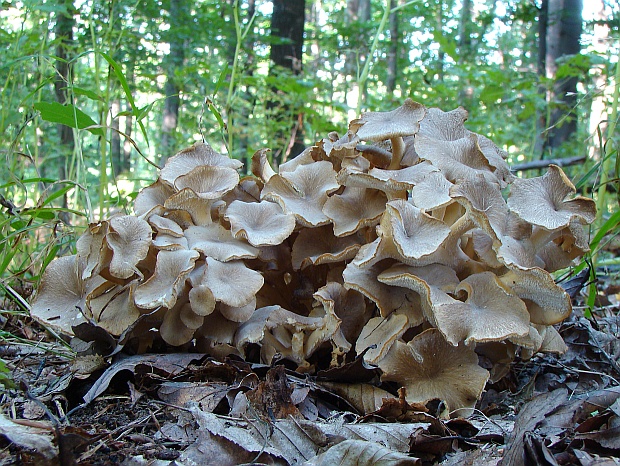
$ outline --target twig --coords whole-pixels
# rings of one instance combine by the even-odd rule
[[[583,156],[577,156],[573,157],[562,158],[552,159],[548,159],[538,160],[512,165],[511,168],[512,171],[524,171],[536,169],[540,169],[545,168],[552,164],[557,165],[561,167],[570,166],[576,165],[585,161],[587,157]]]

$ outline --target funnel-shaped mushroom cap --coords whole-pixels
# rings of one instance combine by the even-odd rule
[[[490,166],[494,167],[494,171],[502,187],[504,187],[513,182],[516,178],[511,172],[509,167],[505,159],[508,155],[506,152],[498,148],[491,140],[484,136],[476,134],[480,149],[489,162]]]
[[[95,322],[101,327],[108,331],[112,335],[119,336],[137,320],[142,313],[140,309],[135,306],[134,299],[134,293],[136,282],[127,287],[122,287],[111,282],[104,282],[88,295],[86,304]]]
[[[64,335],[73,335],[72,327],[86,321],[81,311],[85,311],[85,300],[88,293],[84,282],[80,277],[81,273],[78,269],[76,255],[55,258],[49,265],[44,273],[31,307],[31,315],[34,319]]]
[[[510,337],[527,335],[529,331],[529,322],[530,316],[523,301],[510,293],[492,272],[484,272],[469,276],[459,284],[455,291],[464,291],[468,294],[465,302],[455,301],[437,306],[433,308],[434,319],[439,329],[449,342],[455,346],[464,341],[468,345],[474,342],[502,341]]]
[[[292,252],[292,265],[295,270],[302,269],[310,265],[319,265],[325,263],[330,263],[343,261],[351,259],[355,256],[360,247],[359,238],[355,235],[347,236],[338,238],[334,235],[330,226],[326,225],[315,229],[305,229],[301,230],[293,245]]]
[[[216,166],[198,166],[188,173],[177,177],[174,183],[176,189],[181,190],[188,188],[195,192],[200,198],[211,200],[220,198],[235,188],[239,181],[239,175],[236,170],[228,167]]]
[[[438,264],[433,264],[422,267],[413,267],[402,264],[396,264],[378,275],[377,278],[380,282],[392,286],[406,288],[417,292],[421,297],[421,305],[426,317],[433,320],[433,313],[432,309],[442,304],[452,303],[456,301],[447,294],[453,293],[460,282],[454,270],[444,265]]]
[[[184,231],[190,248],[201,252],[205,255],[222,262],[239,259],[250,259],[258,257],[258,249],[241,240],[234,238],[231,232],[219,224],[214,223],[209,225],[199,226],[191,226]]]
[[[478,357],[473,349],[460,345],[456,347],[448,343],[437,329],[428,329],[415,337],[409,342],[396,341],[386,356],[378,364],[383,373],[382,381],[395,381],[406,388],[406,398],[409,403],[423,403],[438,397],[446,403],[446,411],[451,415],[460,416],[470,415],[477,400],[480,397],[490,373],[478,365]]]
[[[352,262],[348,264],[343,273],[344,283],[345,288],[355,290],[362,294],[375,303],[381,314],[381,316],[386,317],[395,312],[402,314],[407,316],[409,325],[414,326],[419,325],[424,319],[419,304],[419,299],[417,293],[404,287],[396,287],[385,284],[377,280],[378,275],[385,270],[386,266],[383,262],[367,267],[360,267]]]
[[[393,200],[386,205],[386,210],[382,217],[378,232],[379,236],[384,240],[391,242],[400,257],[407,259],[419,259],[436,251],[450,234],[450,227],[422,211],[409,202],[402,200]]]
[[[77,255],[77,267],[81,272],[81,279],[85,280],[99,273],[102,269],[106,267],[111,259],[111,252],[108,248],[106,239],[109,229],[109,222],[105,221],[95,224],[90,224],[88,229],[79,237],[76,243]]]
[[[249,303],[264,284],[264,279],[260,273],[249,268],[241,261],[221,262],[210,257],[206,258],[207,267],[201,282],[209,288],[216,300],[234,307],[240,307]]]
[[[187,316],[192,312],[189,303],[180,300],[172,309],[167,310],[164,316],[163,321],[159,329],[161,336],[166,343],[173,346],[179,346],[187,343],[192,340],[197,327],[192,329],[195,325],[188,326],[186,322],[188,322]],[[196,323],[200,320],[205,318],[195,316]],[[185,309],[186,318],[182,318],[182,313]]]
[[[227,167],[236,170],[243,166],[242,162],[225,156],[217,152],[208,145],[201,143],[197,143],[191,147],[183,150],[167,160],[165,165],[160,172],[160,179],[169,185],[173,187],[178,177],[189,174],[195,168],[201,166],[214,166]]]
[[[226,304],[221,302],[217,305],[221,315],[229,321],[242,323],[250,319],[254,312],[256,308],[257,300],[255,295],[248,303],[242,306],[237,307]]]
[[[446,141],[454,141],[466,137],[470,132],[465,128],[464,123],[468,117],[468,113],[462,106],[449,112],[445,112],[437,108],[429,108],[424,118],[420,123],[420,129],[419,134],[434,139]]]
[[[538,225],[548,230],[554,230],[568,226],[572,219],[576,218],[585,223],[590,223],[594,221],[596,214],[596,208],[593,200],[582,196],[576,196],[571,199],[566,199],[576,193],[574,186],[564,173],[561,168],[555,165],[550,165],[546,174],[541,177],[526,179],[516,179],[512,185],[507,205],[523,219],[533,224]]]
[[[251,244],[257,247],[273,245],[278,245],[288,238],[295,228],[295,219],[293,215],[284,213],[281,207],[276,203],[265,201],[250,203],[239,201],[234,201],[228,206],[224,218],[231,223],[231,230],[235,238],[245,238]]]
[[[578,219],[573,219],[568,226],[554,233],[551,241],[538,247],[536,252],[538,256],[544,263],[544,269],[549,272],[553,272],[573,265],[574,260],[581,257],[590,250],[588,233],[584,227]]]
[[[164,206],[168,209],[185,211],[190,215],[192,223],[198,225],[207,225],[212,223],[211,208],[213,201],[202,198],[192,190],[188,188],[185,188],[169,197],[165,202]]]
[[[572,311],[570,295],[557,285],[549,273],[539,268],[533,268],[524,270],[516,267],[510,267],[509,271],[500,277],[501,281],[526,303],[532,323],[546,325],[556,324],[567,318]]]
[[[251,162],[251,171],[256,177],[261,178],[263,182],[267,182],[275,173],[268,160],[267,155],[270,151],[270,149],[264,148],[256,151],[252,157]]]
[[[216,300],[210,288],[204,284],[198,283],[190,289],[188,296],[193,313],[199,316],[208,316],[214,311],[216,304]]]
[[[410,202],[421,210],[428,211],[446,206],[454,201],[450,196],[450,189],[453,185],[444,177],[442,173],[438,171],[430,173],[420,182],[415,185],[412,189]]]
[[[421,158],[429,161],[442,172],[449,181],[455,182],[461,179],[473,179],[478,172],[491,182],[500,183],[496,175],[492,172],[492,168],[488,161],[478,146],[477,139],[474,134],[469,134],[468,136],[454,141],[445,141],[433,139],[420,135],[415,139],[415,148],[418,154]]]
[[[387,170],[376,168],[371,169],[368,173],[361,172],[355,169],[344,169],[339,172],[337,178],[340,183],[346,186],[353,187],[363,187],[377,189],[389,193],[394,193],[409,189],[424,181],[429,174],[439,171],[428,162],[423,162],[418,164],[398,170]]]
[[[326,202],[323,208],[323,212],[333,223],[333,231],[336,236],[345,236],[350,235],[364,227],[377,223],[385,208],[387,197],[382,191],[371,189],[346,187],[342,194],[337,194],[330,197]]]
[[[325,286],[319,289],[313,296],[323,307],[326,311],[333,312],[341,321],[339,328],[347,342],[355,342],[368,317],[367,307],[363,295],[353,290],[348,290],[342,285],[336,282],[328,282]]]
[[[174,306],[180,293],[184,287],[186,278],[194,267],[194,263],[198,259],[200,255],[197,251],[191,250],[175,250],[171,251],[161,250],[157,256],[155,271],[151,277],[145,282],[137,287],[135,293],[135,305],[144,309],[153,309],[160,306],[170,309]]]
[[[159,215],[151,215],[148,221],[150,225],[154,227],[158,234],[163,234],[179,238],[183,236],[183,228],[175,221],[167,217],[163,217]]]
[[[426,113],[426,108],[422,105],[408,98],[401,107],[389,112],[369,112],[362,114],[361,118],[351,121],[348,129],[362,140],[379,141],[396,137],[416,134],[420,127],[420,122],[424,117]]]
[[[376,317],[369,320],[363,328],[356,343],[356,353],[359,355],[365,351],[364,360],[369,363],[376,364],[383,359],[397,339],[400,338],[409,327],[407,317],[401,314],[393,313],[387,317]]]
[[[139,272],[136,267],[138,263],[145,258],[148,253],[152,240],[152,231],[148,222],[137,217],[126,215],[113,217],[110,221],[110,230],[106,238],[109,246],[113,254],[109,267],[110,274],[115,277],[123,279],[130,278],[134,273]]]
[[[170,196],[174,194],[174,190],[159,179],[156,182],[144,188],[139,192],[134,201],[134,213],[140,217],[144,216],[148,217],[148,213],[154,210],[158,206],[163,207],[165,202]]]
[[[307,165],[301,165],[291,172],[282,172],[281,174],[272,176],[266,184],[260,198],[278,203],[286,213],[293,213],[300,224],[307,227],[314,227],[330,223],[329,218],[323,213],[322,209],[329,195],[341,187],[336,180],[336,174],[330,162],[321,161]]]

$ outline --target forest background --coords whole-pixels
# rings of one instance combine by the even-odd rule
[[[2,1],[0,13],[0,155],[0,284],[9,295],[36,284],[42,270],[54,257],[74,251],[75,239],[88,224],[117,212],[128,212],[138,191],[156,179],[156,168],[177,151],[202,139],[220,151],[247,163],[255,151],[268,146],[275,166],[333,131],[345,134],[348,121],[364,111],[390,111],[409,97],[427,106],[449,110],[463,105],[469,112],[468,129],[487,136],[508,153],[508,162],[518,169],[531,168],[534,161],[562,163],[579,190],[596,197],[600,214],[592,233],[594,258],[599,265],[617,260],[596,257],[604,234],[615,231],[619,222],[617,188],[619,166],[614,138],[618,104],[619,5],[614,1],[582,0],[172,0],[54,1]]]

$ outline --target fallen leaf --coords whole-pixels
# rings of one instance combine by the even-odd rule
[[[58,452],[57,447],[53,445],[51,430],[44,429],[20,424],[13,422],[2,414],[0,414],[0,434],[4,436],[16,445],[27,450],[34,457],[40,458],[35,464],[55,464],[51,461],[58,457]]]
[[[346,440],[330,448],[325,452],[304,463],[304,466],[329,466],[333,465],[346,466],[402,466],[419,465],[420,461],[403,453],[391,451],[378,443],[360,440]]]

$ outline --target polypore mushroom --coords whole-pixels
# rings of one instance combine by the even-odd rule
[[[219,153],[206,144],[201,143],[197,143],[189,148],[183,150],[167,160],[165,166],[161,169],[159,178],[164,182],[170,186],[175,186],[175,182],[180,176],[184,176],[188,174],[197,167],[204,166],[212,166],[227,167],[235,170],[240,168],[244,165],[238,160],[230,158]]]
[[[295,240],[292,250],[292,265],[294,270],[302,269],[310,265],[319,265],[325,263],[330,263],[339,262],[351,259],[355,256],[360,247],[360,239],[357,235],[353,235],[342,237],[335,237],[330,226],[326,226],[313,229],[305,229],[301,231]]]
[[[235,200],[227,208],[224,217],[231,225],[231,232],[235,238],[244,238],[252,245],[257,247],[281,244],[293,231],[295,227],[295,219],[293,215],[284,213],[281,207],[276,203],[265,201],[249,203]]]
[[[416,134],[420,127],[420,122],[424,117],[426,113],[426,108],[410,99],[407,99],[401,107],[389,112],[368,112],[363,114],[359,119],[351,121],[348,129],[362,140],[367,141],[382,141],[386,139],[390,139],[392,146],[392,158],[388,168],[394,170],[400,168],[400,163],[403,155],[404,147],[403,136],[410,136]]]
[[[323,212],[333,223],[333,229],[335,236],[340,237],[350,235],[367,226],[376,224],[385,209],[385,205],[387,201],[387,197],[384,192],[372,189],[350,187],[346,187],[341,194],[336,194],[328,198],[323,208]]]
[[[585,223],[590,223],[594,221],[596,214],[596,208],[593,200],[582,196],[574,196],[576,192],[575,187],[558,166],[551,164],[545,176],[527,179],[516,179],[512,185],[508,201],[509,208],[515,212],[523,219],[546,230],[554,230],[568,226],[571,220],[576,218]]]
[[[106,236],[107,243],[113,252],[113,255],[109,265],[109,271],[112,276],[122,279],[128,279],[136,273],[141,274],[136,265],[147,256],[152,240],[152,231],[150,226],[146,221],[139,218],[127,215],[113,217],[110,221],[110,230]]]
[[[444,416],[469,416],[477,400],[481,395],[490,374],[478,365],[478,357],[473,350],[463,345],[454,346],[447,342],[438,329],[429,329],[416,336],[407,343],[397,340],[383,359],[378,364],[382,372],[381,381],[396,381],[406,389],[406,400],[410,403],[423,403],[436,398],[443,400],[446,407]]]
[[[200,283],[208,287],[211,291],[215,299],[233,307],[239,307],[244,306],[250,302],[263,285],[264,279],[260,273],[249,268],[241,261],[221,262],[208,256],[206,259],[206,269]]]
[[[216,223],[208,225],[196,226],[191,226],[185,230],[184,234],[188,242],[189,248],[198,251],[207,256],[223,262],[240,259],[250,259],[258,257],[258,249],[243,241],[233,237],[231,231]]]
[[[86,300],[86,306],[90,315],[99,326],[105,329],[112,335],[119,336],[139,318],[143,311],[136,306],[134,300],[134,294],[137,283],[135,281],[126,286],[120,286],[114,283],[106,281],[89,293]]]
[[[456,287],[455,293],[462,291],[468,294],[465,302],[455,300],[432,307],[433,319],[437,326],[448,342],[456,346],[462,341],[468,345],[474,342],[480,342],[501,341],[511,337],[519,337],[527,335],[529,331],[530,315],[523,301],[511,293],[492,272],[482,272],[468,277]]]
[[[364,360],[371,364],[376,364],[383,359],[393,345],[404,333],[410,326],[407,316],[401,314],[393,313],[386,317],[375,317],[370,319],[362,329],[357,341],[355,349],[358,355],[364,353]]]
[[[336,180],[336,174],[329,162],[321,161],[311,164],[298,166],[295,171],[285,172],[272,176],[266,184],[261,194],[261,199],[278,203],[286,213],[292,213],[301,226],[312,227],[328,224],[331,220],[321,211],[329,195],[341,187]]]
[[[188,188],[195,192],[200,198],[211,200],[220,198],[230,191],[232,191],[239,181],[239,175],[236,170],[228,167],[216,166],[198,166],[188,173],[177,177],[174,182],[174,185],[177,190],[181,190]]]

